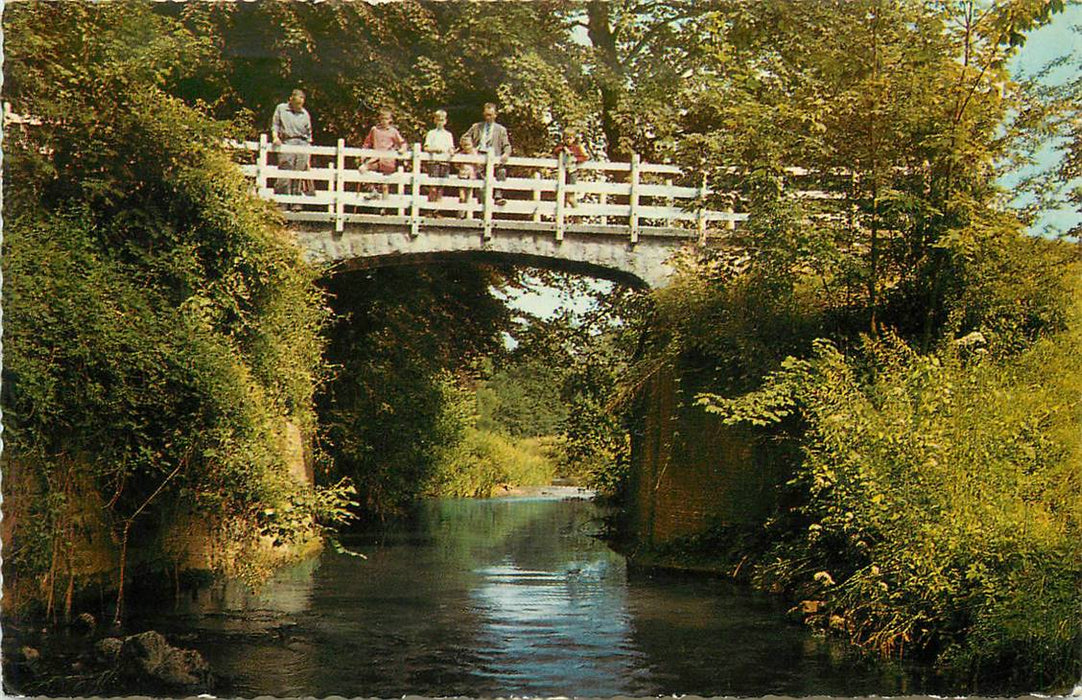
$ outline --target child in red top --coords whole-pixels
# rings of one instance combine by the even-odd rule
[[[404,150],[407,142],[392,124],[393,118],[393,111],[388,108],[380,108],[378,123],[371,128],[362,144],[362,148],[378,150]],[[361,167],[361,171],[377,171],[385,175],[393,174],[397,170],[396,159],[388,157],[372,158],[365,161]],[[389,187],[383,183],[382,188],[383,196],[386,197]]]
[[[576,185],[579,165],[589,159],[585,149],[579,141],[575,132],[571,130],[566,130],[562,141],[556,148],[554,152],[557,158],[563,163],[566,176],[566,184]],[[565,194],[567,206],[577,207],[576,192],[570,191]]]

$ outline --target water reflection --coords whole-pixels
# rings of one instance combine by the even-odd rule
[[[203,593],[170,613],[146,601],[136,624],[165,631],[171,638],[202,651],[223,682],[217,694],[298,696],[525,695],[790,694],[891,694],[930,691],[917,672],[903,673],[892,667],[855,664],[840,646],[812,637],[806,629],[785,622],[775,603],[718,581],[629,575],[624,560],[590,534],[598,528],[598,509],[588,502],[548,499],[449,500],[425,504],[413,518],[381,532],[348,540],[347,546],[365,552],[367,560],[326,552],[318,559],[283,572],[256,594],[230,586]]]
[[[506,693],[525,694],[604,696],[648,691],[640,653],[629,645],[630,626],[626,602],[625,573],[622,563],[607,557],[580,557],[554,571],[520,569],[509,559],[497,566],[481,570],[484,581],[473,593],[484,622],[477,640],[478,648],[486,662],[487,676]]]

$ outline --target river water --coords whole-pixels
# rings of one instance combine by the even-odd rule
[[[442,500],[422,504],[413,517],[378,533],[346,540],[344,545],[367,556],[367,560],[330,551],[282,572],[256,593],[231,585],[211,587],[164,606],[147,600],[132,610],[131,627],[158,629],[178,646],[200,649],[218,676],[217,695],[359,696],[634,695],[887,695],[933,692],[926,670],[859,660],[838,642],[818,637],[801,625],[787,620],[779,602],[714,578],[630,573],[624,559],[596,538],[602,513],[591,501],[551,495],[483,500]]]

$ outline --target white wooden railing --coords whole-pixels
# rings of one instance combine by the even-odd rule
[[[286,219],[299,222],[332,222],[339,233],[347,223],[403,223],[417,236],[422,226],[469,226],[481,228],[485,237],[490,237],[496,220],[503,227],[552,232],[559,241],[569,231],[620,235],[635,243],[643,235],[706,239],[709,229],[719,221],[725,230],[748,218],[746,214],[705,210],[706,182],[693,186],[672,184],[686,178],[679,167],[644,162],[636,155],[628,162],[587,161],[578,167],[578,184],[569,183],[563,164],[556,158],[511,157],[506,164],[509,176],[500,182],[494,177],[498,165],[491,157],[455,155],[449,177],[435,178],[426,173],[432,155],[423,152],[419,143],[402,152],[346,147],[341,138],[335,146],[273,146],[264,133],[258,142],[250,141],[233,144],[246,157],[241,169],[252,179],[258,194],[283,206]],[[310,170],[304,171],[281,169],[275,164],[279,153],[302,153],[310,156]],[[273,187],[278,180],[311,180],[314,189],[307,195],[276,194]],[[361,170],[362,163],[373,158],[395,159],[397,171],[389,175]],[[463,180],[456,175],[459,163],[476,164],[480,178]],[[443,186],[443,196],[438,202],[428,199],[428,187]],[[565,197],[574,194],[578,205],[570,206]],[[469,194],[465,202],[460,201],[460,190]],[[497,190],[505,202],[497,205]]]

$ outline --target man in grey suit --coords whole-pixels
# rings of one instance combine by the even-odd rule
[[[472,138],[477,147],[479,153],[486,154],[491,151],[498,164],[493,170],[497,181],[506,180],[507,172],[505,165],[512,151],[507,130],[503,125],[496,123],[497,108],[494,103],[489,102],[484,105],[483,110],[484,121],[473,124],[467,132]],[[507,203],[499,190],[494,190],[495,205],[501,206]]]
[[[274,146],[289,145],[296,146],[309,145],[312,140],[312,125],[310,115],[304,107],[306,96],[302,89],[294,89],[288,101],[277,105],[272,118],[271,132]],[[274,187],[275,193],[294,195],[301,194],[310,195],[314,194],[313,182],[309,179],[285,178],[277,178]],[[283,170],[308,171],[310,166],[309,156],[303,153],[278,153],[278,169]],[[294,204],[289,208],[297,212],[302,208],[300,204]]]

